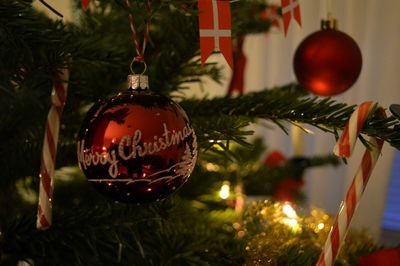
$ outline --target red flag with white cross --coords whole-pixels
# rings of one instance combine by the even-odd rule
[[[301,18],[299,0],[281,0],[282,13],[284,28],[285,37],[286,36],[288,29],[292,17],[292,15],[301,27]]]
[[[230,2],[227,0],[198,0],[199,18],[200,40],[201,63],[204,64],[213,51],[218,51],[222,53],[230,67],[233,68],[231,33],[231,25]]]

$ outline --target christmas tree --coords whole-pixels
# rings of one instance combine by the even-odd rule
[[[221,66],[210,61],[201,66],[197,1],[129,1],[115,0],[93,1],[85,13],[79,0],[74,3],[79,19],[71,23],[52,19],[32,7],[31,1],[3,0],[0,9],[0,85],[1,91],[0,134],[1,138],[0,211],[0,265],[315,265],[333,220],[323,210],[315,209],[308,213],[297,214],[289,205],[279,202],[278,192],[295,183],[282,183],[287,177],[294,182],[301,180],[303,172],[310,167],[341,163],[334,156],[316,154],[313,158],[300,157],[284,159],[274,163],[261,157],[266,149],[261,139],[251,138],[253,131],[247,126],[268,120],[281,127],[283,135],[287,130],[287,123],[312,125],[336,139],[356,107],[307,93],[300,85],[293,83],[237,96],[193,98],[186,96],[191,84],[201,84],[206,77],[221,83]],[[96,191],[87,181],[77,163],[77,138],[88,110],[97,100],[127,90],[126,76],[131,72],[142,73],[141,56],[145,58],[151,91],[171,98],[185,110],[197,137],[197,163],[193,169],[191,144],[184,143],[181,163],[176,163],[176,169],[168,169],[168,178],[185,176],[193,170],[188,180],[178,191],[164,200],[138,205],[118,202]],[[54,108],[61,118],[57,148],[49,152],[57,155],[52,202],[53,222],[48,230],[36,230],[38,192],[43,176],[43,136],[48,129],[46,121],[52,126],[49,111],[55,104],[49,99],[56,82],[62,86],[68,85],[68,95],[64,103]],[[246,34],[268,32],[276,18],[259,15],[271,7],[263,1],[233,1],[230,6],[232,15],[232,34],[238,42]],[[399,121],[393,116],[384,117],[374,113],[367,117],[361,133],[383,140],[396,148],[400,147]],[[359,258],[380,248],[364,234],[350,233],[336,263],[356,265]],[[148,22],[149,33],[144,54],[138,54],[133,45],[129,14],[139,40],[146,34]],[[273,200],[259,203],[245,203],[245,194],[262,196]],[[299,201],[297,185],[288,193]],[[180,135],[175,135],[177,144],[185,133],[183,129]],[[371,144],[366,139],[360,138],[368,148]]]

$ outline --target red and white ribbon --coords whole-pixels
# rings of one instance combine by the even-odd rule
[[[198,0],[199,19],[200,39],[201,62],[203,65],[213,51],[219,51],[222,53],[230,67],[233,69],[232,47],[231,36],[231,23],[230,2],[225,0]]]
[[[370,149],[366,149],[359,167],[347,192],[345,197],[342,202],[323,249],[316,266],[331,266],[334,262],[347,232],[355,210],[364,191],[372,171],[380,154],[384,141],[371,136],[369,139]],[[337,156],[344,157],[349,157],[355,145],[358,136],[368,116],[374,111],[378,112],[381,116],[385,117],[385,113],[383,109],[379,107],[375,109],[375,105],[371,102],[364,102],[354,111],[345,127],[341,136],[334,148],[334,152]]]
[[[297,22],[301,27],[301,20],[300,7],[299,0],[281,0],[282,13],[284,28],[284,33],[286,37],[288,29],[292,17],[292,15]]]
[[[54,80],[51,97],[51,101],[52,105],[48,114],[44,137],[40,173],[40,180],[39,195],[37,219],[37,228],[41,230],[47,229],[51,226],[52,220],[52,207],[53,185],[53,181],[55,170],[55,165],[60,122],[62,113],[66,100],[69,75],[69,69],[63,69],[58,77]]]
[[[129,15],[130,27],[132,34],[133,41],[135,46],[136,54],[137,54],[135,58],[133,59],[139,62],[144,62],[144,55],[147,43],[149,37],[150,23],[150,16],[147,18],[146,23],[146,28],[144,34],[142,46],[141,48],[140,46],[134,22],[134,18],[132,14],[130,13]],[[147,13],[150,15],[151,11],[150,1],[148,1],[147,4]],[[126,4],[129,9],[133,8],[132,7],[129,0],[126,0]]]

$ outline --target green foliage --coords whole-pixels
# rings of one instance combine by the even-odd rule
[[[50,230],[44,231],[37,231],[34,226],[34,213],[30,213],[12,220],[4,226],[0,241],[1,265],[16,265],[17,260],[34,260],[36,265],[180,265],[239,264],[241,260],[240,251],[240,243],[233,237],[233,233],[223,229],[235,216],[226,211],[219,215],[220,219],[215,218],[216,214],[212,212],[202,212],[195,209],[187,203],[172,199],[143,207],[107,202],[98,198],[96,202],[90,202],[68,209],[56,209],[54,224]],[[232,256],[226,253],[226,246],[237,252]]]
[[[264,119],[275,123],[287,132],[284,121],[295,123],[303,123],[312,125],[322,130],[333,134],[337,137],[337,131],[341,130],[345,125],[356,106],[349,106],[343,103],[339,103],[329,98],[311,97],[301,90],[299,86],[295,84],[289,84],[282,87],[250,93],[233,98],[227,97],[218,97],[211,99],[190,99],[182,101],[181,104],[191,117],[200,120],[213,115],[224,116],[230,116],[231,122],[236,116],[239,121],[245,119]],[[400,148],[400,134],[396,126],[399,126],[399,120],[392,116],[384,118],[374,113],[366,122],[361,132],[382,139],[389,143],[396,148]],[[223,123],[221,125],[215,124],[210,125],[211,131],[225,133],[230,131]]]
[[[92,8],[85,13],[80,10],[80,0],[75,1],[77,19],[72,23],[52,20],[33,9],[29,0],[3,0],[0,7],[0,158],[0,236],[0,265],[16,265],[18,261],[24,260],[40,265],[241,265],[245,259],[243,239],[236,237],[231,225],[240,218],[226,206],[226,202],[204,200],[206,196],[214,195],[224,177],[231,176],[233,183],[242,181],[247,189],[256,193],[270,194],[272,192],[259,184],[274,184],[279,178],[300,171],[292,165],[270,169],[258,161],[264,147],[259,142],[249,143],[248,137],[254,133],[246,127],[261,120],[272,121],[286,130],[284,122],[311,124],[334,134],[343,127],[355,107],[330,100],[311,97],[294,84],[232,98],[222,97],[211,99],[184,99],[182,93],[189,83],[200,82],[205,76],[221,83],[221,69],[213,63],[200,67],[197,7],[197,0],[152,1],[152,11],[147,12],[146,1],[132,1],[132,9],[127,8],[123,0],[92,1]],[[67,103],[63,112],[57,156],[57,167],[75,165],[76,136],[86,109],[99,99],[125,88],[125,79],[135,52],[128,20],[129,12],[133,13],[139,36],[143,36],[145,21],[151,19],[151,33],[145,54],[151,90],[168,95],[174,95],[192,119],[199,141],[199,165],[186,186],[180,190],[179,195],[160,203],[140,206],[131,206],[110,202],[89,187],[81,175],[74,170],[56,179],[54,203],[54,224],[49,231],[37,231],[34,224],[35,204],[29,201],[27,195],[35,194],[38,187],[38,176],[45,123],[50,104],[50,96],[53,78],[65,67],[71,68]],[[232,1],[232,22],[233,36],[268,31],[271,21],[261,19],[257,14],[267,6],[263,1]],[[395,147],[400,147],[400,134],[393,128],[400,123],[392,117],[385,119],[373,116],[362,131],[368,135],[380,137]],[[283,252],[294,256],[276,258],[282,263],[307,263],[295,255],[298,250],[317,250],[307,243],[289,242]],[[300,169],[336,162],[330,157],[309,158],[309,163]],[[210,171],[204,166],[208,163],[217,164],[222,171]],[[140,71],[140,65],[133,65],[135,71]]]
[[[296,157],[288,158],[286,163],[282,163],[275,166],[267,166],[261,157],[264,153],[266,149],[261,138],[257,138],[245,145],[229,145],[229,142],[212,142],[210,147],[199,159],[196,170],[194,174],[198,180],[205,182],[204,189],[199,182],[192,184],[191,179],[183,190],[188,190],[196,195],[207,194],[217,190],[221,186],[222,182],[228,180],[233,187],[241,182],[246,195],[273,195],[282,180],[288,178],[296,180],[300,180],[307,169],[314,167],[331,165],[335,166],[339,164],[339,159],[333,155],[306,157]],[[214,186],[210,185],[216,180],[220,181]]]

